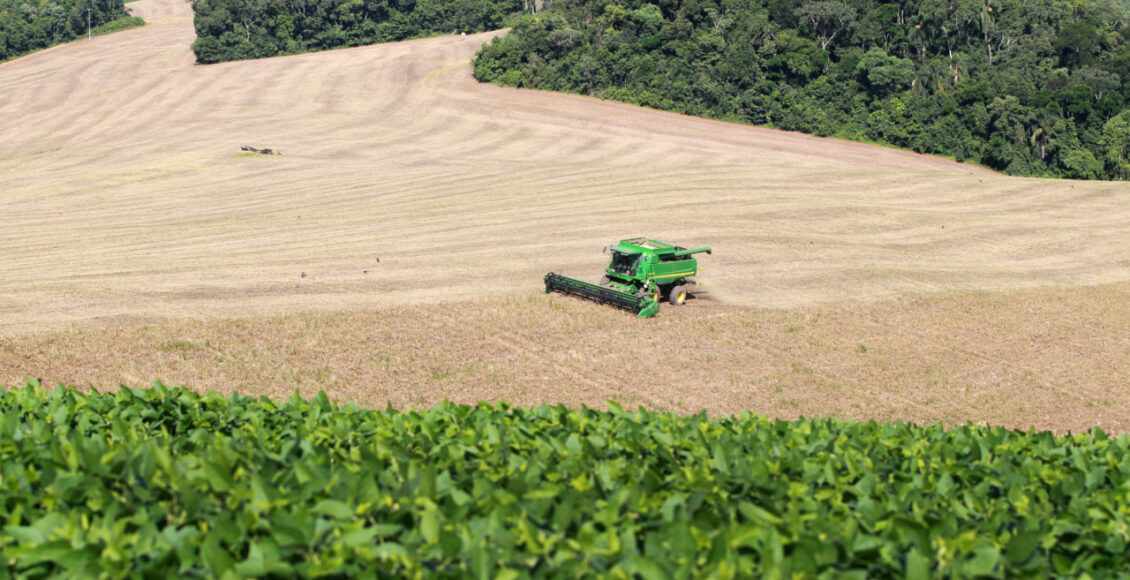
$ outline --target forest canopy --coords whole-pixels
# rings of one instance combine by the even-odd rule
[[[128,15],[121,0],[0,0],[0,62],[77,38],[88,34],[88,21],[93,32],[107,24],[127,19]],[[140,19],[129,19],[128,25],[140,25]]]
[[[463,32],[479,32],[503,27],[505,18],[522,10],[522,0],[194,0],[196,39],[192,47],[199,63],[207,63],[290,54],[401,40],[442,33]]]
[[[890,145],[981,164],[1010,174],[1095,179],[1130,179],[1130,16],[1125,3],[1081,0],[758,0],[557,0],[541,13],[521,19],[507,36],[495,38],[477,57],[474,68],[477,79],[512,86],[578,93],[695,115]]]

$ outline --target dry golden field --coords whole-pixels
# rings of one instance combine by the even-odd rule
[[[130,6],[149,26],[43,51],[0,65],[0,384],[19,384],[28,376],[104,389],[159,380],[199,388],[284,395],[319,390],[367,405],[424,405],[444,399],[602,405],[608,399],[666,409],[953,422],[972,421],[1020,427],[1130,431],[1130,184],[1011,178],[946,160],[878,147],[692,118],[585,98],[480,85],[470,77],[470,57],[493,34],[458,36],[206,67],[193,65],[190,5],[180,0],[142,0]],[[716,250],[702,259],[699,299],[648,320],[541,291],[541,275],[550,270],[595,281],[603,264],[602,245],[638,234]],[[277,157],[244,153],[240,145],[275,148]]]

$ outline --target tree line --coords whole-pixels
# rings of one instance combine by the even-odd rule
[[[0,0],[0,62],[86,35],[88,31],[88,17],[91,30],[128,16],[122,0]]]
[[[477,79],[512,86],[573,92],[689,114],[890,145],[977,163],[1011,174],[1096,179],[1130,179],[1130,11],[1125,0],[554,0],[540,12],[521,17],[509,34],[485,46],[474,61]]]
[[[401,40],[442,33],[484,31],[503,27],[506,18],[527,8],[534,0],[192,0],[197,39],[192,46],[198,62],[207,63],[281,55]]]

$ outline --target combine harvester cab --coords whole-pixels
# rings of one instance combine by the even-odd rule
[[[687,286],[694,284],[689,278],[697,273],[697,260],[690,256],[699,253],[712,253],[709,247],[690,249],[644,238],[634,238],[621,241],[605,251],[611,250],[612,258],[599,284],[594,284],[558,275],[552,272],[544,277],[546,293],[556,291],[593,300],[635,312],[640,318],[651,317],[658,313],[660,299],[666,297],[669,303],[676,306],[683,305],[688,297]]]

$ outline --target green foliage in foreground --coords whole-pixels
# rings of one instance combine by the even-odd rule
[[[671,111],[829,136],[876,142],[981,164],[1014,175],[1056,176],[1085,179],[1130,179],[1130,18],[1125,7],[1101,0],[902,0],[898,2],[860,0],[558,0],[541,13],[518,22],[507,36],[494,39],[475,60],[476,79],[507,85],[587,94]]]
[[[93,1],[89,0],[43,0],[39,1],[9,0],[0,0],[0,62],[87,35],[88,18],[93,33],[106,33],[97,29],[128,16],[122,0]]]
[[[169,577],[349,574],[497,578],[599,574],[625,578],[777,576],[875,577],[1070,576],[1112,577],[1130,574],[1130,465],[1127,438],[1109,439],[1101,431],[1068,437],[965,426],[952,429],[828,420],[772,421],[752,415],[720,419],[659,413],[510,407],[441,405],[426,411],[369,411],[332,405],[323,394],[310,401],[203,395],[162,387],[87,395],[61,388],[47,392],[34,384],[0,394],[0,576],[91,575]]]

